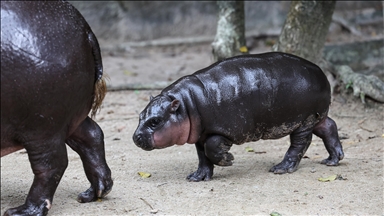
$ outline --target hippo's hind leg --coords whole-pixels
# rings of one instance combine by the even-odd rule
[[[312,139],[312,130],[307,129],[303,131],[302,132],[299,128],[290,135],[290,140],[291,144],[282,161],[282,162],[274,166],[268,171],[273,172],[276,174],[291,173],[295,171],[310,144]]]
[[[188,180],[193,181],[210,180],[213,174],[214,164],[221,166],[232,166],[234,158],[232,154],[228,152],[232,144],[229,140],[221,136],[211,136],[206,140],[204,144],[198,142],[196,145],[199,161],[198,170],[187,177]]]
[[[205,148],[205,155],[209,158],[212,163],[221,166],[231,166],[233,163],[234,158],[232,154],[229,151],[232,145],[232,142],[224,137],[216,135],[217,136],[212,136],[207,139],[204,146]]]
[[[91,118],[87,117],[80,125],[76,130],[66,141],[66,142],[72,149],[78,153],[81,158],[86,175],[88,179],[91,184],[90,188],[84,192],[80,193],[78,197],[78,201],[83,203],[86,202],[96,201],[99,198],[106,196],[111,190],[113,185],[113,181],[111,177],[111,171],[106,162],[105,157],[104,140],[104,136],[102,131],[100,127]]]
[[[316,125],[313,131],[314,134],[322,139],[329,154],[328,158],[323,160],[321,163],[326,165],[333,166],[338,165],[339,161],[343,159],[344,155],[341,144],[339,138],[336,124],[331,118],[327,117],[326,118]]]
[[[51,207],[54,194],[65,170],[66,170],[68,163],[67,152],[64,140],[64,136],[59,135],[50,139],[36,141],[29,143],[24,143],[24,146],[27,151],[29,160],[34,174],[34,179],[25,202],[25,204],[15,208],[8,209],[3,215],[47,215],[48,211]]]

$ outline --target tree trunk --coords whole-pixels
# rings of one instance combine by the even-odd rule
[[[215,61],[221,60],[230,57],[244,53],[249,53],[246,47],[245,36],[244,13],[244,1],[217,1],[218,9],[219,9],[218,16],[218,22],[216,35],[214,40],[212,44],[212,50]]]
[[[317,64],[321,60],[322,48],[323,48],[330,24],[332,20],[332,16],[335,7],[336,1],[313,1],[302,0],[298,1],[292,1],[288,15],[277,43],[273,48],[274,51],[280,51],[294,54],[304,58]]]
[[[334,83],[333,77],[330,72],[339,77],[344,84],[348,87],[352,87],[355,95],[360,97],[362,102],[365,103],[365,96],[368,96],[380,102],[384,102],[384,82],[374,76],[368,76],[361,74],[354,73],[351,68],[345,65],[332,65],[328,62],[322,61],[322,51],[331,21],[332,21],[332,15],[335,7],[336,1],[312,1],[301,0],[297,1],[292,1],[289,12],[278,41],[273,48],[274,51],[280,51],[294,54],[304,58],[317,64],[322,68],[331,84]]]

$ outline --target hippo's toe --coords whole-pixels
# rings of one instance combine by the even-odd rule
[[[51,206],[51,202],[47,199],[40,205],[29,204],[25,204],[15,208],[8,209],[4,214],[4,216],[19,215],[29,215],[44,216],[48,214],[48,210],[49,210]]]
[[[282,162],[272,167],[269,171],[274,173],[275,174],[280,174],[291,173],[297,170],[298,162],[290,161],[282,161]]]
[[[339,164],[339,159],[334,157],[330,157],[332,156],[328,157],[328,158],[321,161],[321,164],[324,164],[328,166],[338,166]]]
[[[327,158],[321,161],[321,164],[324,164],[328,166],[335,166],[339,165],[339,161],[343,159],[344,158],[344,154],[341,148],[335,148],[335,150],[334,154],[331,155]]]
[[[78,195],[77,201],[81,203],[85,203],[95,201],[106,196],[112,189],[113,183],[112,179],[110,179],[104,182],[99,182],[99,186],[98,184],[97,188],[91,186],[90,188],[83,192]]]
[[[200,167],[199,167],[197,171],[194,172],[187,176],[187,180],[190,181],[196,182],[203,181],[201,180],[207,181],[211,180],[213,173],[213,165],[208,165]]]

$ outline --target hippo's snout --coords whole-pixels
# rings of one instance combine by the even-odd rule
[[[150,138],[145,138],[142,133],[137,133],[137,131],[136,131],[133,136],[133,140],[136,145],[137,146],[143,149],[144,150],[149,151],[154,149],[154,147],[150,144],[151,142],[150,143]]]

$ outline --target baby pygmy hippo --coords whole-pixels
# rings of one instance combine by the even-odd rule
[[[213,174],[214,164],[221,166],[231,166],[234,158],[232,154],[228,152],[233,144],[240,144],[261,139],[276,139],[289,135],[291,144],[282,161],[269,170],[278,174],[295,172],[311,141],[313,133],[322,139],[330,156],[320,163],[328,165],[337,165],[344,157],[335,122],[327,116],[331,99],[329,82],[320,68],[316,65],[302,58],[289,54],[277,52],[261,54],[243,55],[226,59],[194,73],[183,77],[164,89],[160,94],[153,98],[141,113],[138,126],[133,136],[135,144],[145,150],[159,149],[174,145],[182,145],[186,143],[195,144],[199,160],[198,170],[186,178],[191,181],[210,180]]]

